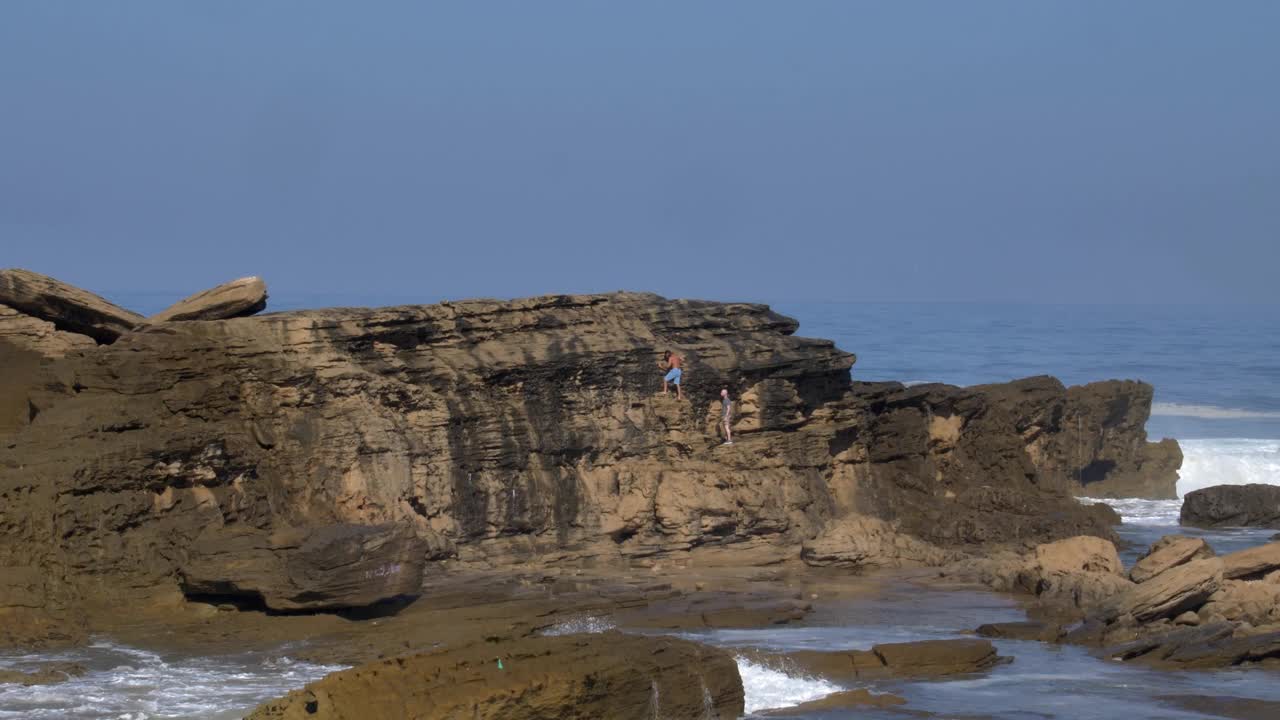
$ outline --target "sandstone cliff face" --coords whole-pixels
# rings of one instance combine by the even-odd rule
[[[372,309],[335,309],[151,325],[126,333],[110,345],[30,351],[0,336],[0,357],[25,359],[5,388],[15,409],[0,432],[0,607],[64,608],[178,593],[202,533],[289,533],[338,525],[401,525],[413,529],[428,557],[469,564],[650,562],[707,546],[727,546],[792,558],[833,519],[862,513],[925,541],[951,547],[1109,533],[1110,516],[1078,505],[1069,494],[1093,494],[1099,482],[1171,493],[1177,462],[1146,442],[1142,427],[1151,389],[1139,383],[1108,383],[1069,389],[1049,377],[977,388],[850,383],[853,356],[825,341],[794,336],[798,324],[759,305],[666,300],[653,295],[624,293]],[[656,360],[669,347],[687,357],[686,399],[663,398]],[[716,426],[720,387],[739,400],[734,446],[720,446]],[[2,578],[27,578],[21,590]]]

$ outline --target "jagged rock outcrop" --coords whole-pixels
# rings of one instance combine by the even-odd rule
[[[256,275],[237,279],[197,293],[182,300],[148,319],[151,323],[200,320],[219,320],[252,315],[265,309],[267,302],[267,290],[265,282]]]
[[[1199,489],[1186,494],[1180,512],[1180,525],[1205,528],[1226,527],[1257,527],[1280,529],[1280,486],[1264,484],[1246,484],[1242,485],[1222,485]]]
[[[85,603],[119,604],[178,594],[203,532],[242,532],[261,537],[286,529],[315,529],[337,524],[403,526],[460,567],[507,567],[521,564],[650,563],[675,554],[733,547],[742,559],[799,557],[801,546],[854,513],[873,517],[924,543],[952,551],[1086,534],[1110,537],[1115,513],[1075,502],[1069,472],[1124,444],[1136,458],[1150,445],[1128,419],[1141,415],[1151,389],[1132,382],[1067,389],[1051,377],[973,388],[849,382],[853,357],[827,341],[794,336],[798,324],[759,305],[667,300],[653,295],[624,293],[386,308],[291,312],[212,321],[166,322],[139,328],[110,344],[46,359],[17,385],[15,400],[31,412],[0,434],[0,578],[12,567],[41,568],[43,607],[70,608]],[[656,360],[669,347],[686,357],[686,401],[660,397]],[[734,446],[721,446],[708,412],[726,385],[739,400]],[[1091,427],[1106,441],[1083,451],[1055,435]],[[1164,482],[1167,467],[1127,465],[1125,473],[1156,472]]]
[[[670,637],[645,637],[609,632],[597,634],[520,639],[499,645],[486,644],[380,661],[334,673],[280,699],[262,704],[246,720],[372,720],[408,718],[464,718],[503,720],[545,720],[613,718],[699,718],[733,720],[743,715],[744,703],[743,687],[734,658],[724,650]]]
[[[51,323],[59,330],[87,336],[100,343],[113,343],[120,335],[146,323],[144,317],[115,305],[97,295],[46,276],[27,270],[11,268],[0,270],[0,303],[34,317]]]

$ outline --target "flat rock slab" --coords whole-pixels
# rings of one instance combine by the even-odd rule
[[[408,527],[400,525],[367,526],[339,524],[306,531],[282,531],[270,534],[250,528],[221,529],[203,534],[192,547],[190,558],[182,568],[183,588],[187,595],[259,599],[271,610],[331,610],[366,607],[387,600],[419,593],[429,546]]]
[[[742,653],[754,661],[783,670],[798,667],[807,672],[841,683],[892,678],[928,678],[982,672],[1004,663],[1011,662],[1012,658],[1000,656],[989,640],[964,638],[875,645],[869,650],[812,651],[802,650],[784,653],[750,650]]]
[[[1180,513],[1180,524],[1189,526],[1206,528],[1223,527],[1258,527],[1280,529],[1280,486],[1264,484],[1247,484],[1243,485],[1222,485],[1205,488],[1188,493],[1184,498]]]
[[[1138,583],[1144,582],[1168,570],[1194,560],[1212,557],[1216,554],[1203,539],[1179,535],[1169,535],[1163,537],[1152,546],[1149,551],[1136,562],[1129,574],[1130,579]]]
[[[248,316],[265,309],[268,296],[265,282],[260,277],[252,276],[231,281],[203,291],[183,299],[165,310],[149,318],[150,322],[155,323],[175,321],[216,320]]]
[[[724,650],[670,637],[642,637],[612,631],[596,634],[528,638],[501,644],[489,643],[381,661],[338,672],[258,707],[246,720],[371,720],[413,718],[467,718],[471,720],[594,720],[598,718],[705,718],[727,720],[739,718],[744,710],[743,688],[734,658]]]
[[[1209,558],[1190,562],[1163,573],[1145,582],[1134,586],[1107,603],[1100,613],[1107,621],[1129,614],[1139,623],[1147,623],[1163,618],[1173,618],[1189,610],[1195,610],[1205,603],[1221,586],[1223,581],[1223,560],[1219,558]]]
[[[12,268],[0,270],[0,304],[6,305],[33,317],[52,323],[59,330],[88,336],[100,343],[111,343],[124,333],[134,329],[147,322],[144,317],[113,304],[97,295],[41,274],[21,269]]]
[[[1167,695],[1157,698],[1184,709],[1217,717],[1231,718],[1233,720],[1273,720],[1280,717],[1280,702],[1267,700],[1226,696],[1186,695]]]
[[[1227,579],[1253,579],[1260,578],[1275,570],[1280,569],[1280,542],[1272,542],[1264,545],[1240,551],[1223,556],[1223,576]]]

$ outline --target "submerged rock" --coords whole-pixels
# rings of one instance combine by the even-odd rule
[[[20,311],[28,315],[51,323],[59,330],[88,336],[100,343],[111,343],[124,333],[134,329],[147,322],[142,316],[117,306],[94,294],[44,275],[21,269],[11,268],[0,270],[0,303]]]
[[[612,631],[598,634],[532,638],[500,644],[484,644],[380,661],[339,672],[258,707],[246,720],[388,720],[413,717],[430,718],[464,717],[475,720],[594,720],[598,718],[699,718],[733,720],[743,715],[744,693],[734,658],[724,650],[670,637],[641,637]]]
[[[174,321],[219,320],[252,315],[265,309],[268,295],[265,282],[258,276],[240,278],[190,296],[148,319],[150,323],[157,323]]]

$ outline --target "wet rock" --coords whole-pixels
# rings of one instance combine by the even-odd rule
[[[1150,547],[1147,553],[1140,557],[1128,575],[1134,582],[1142,583],[1170,569],[1194,560],[1212,557],[1216,554],[1204,540],[1180,535],[1166,535]]]
[[[272,610],[327,610],[362,607],[419,593],[429,546],[406,526],[389,525],[371,526],[340,524],[312,530],[278,531],[272,535],[252,528],[235,528],[204,533],[192,546],[189,560],[182,567],[183,587],[188,596],[237,597],[261,601]]]
[[[1223,581],[1223,560],[1219,558],[1209,558],[1189,562],[1160,574],[1144,583],[1135,585],[1108,603],[1102,611],[1103,618],[1110,620],[1126,614],[1140,623],[1147,623],[1164,618],[1172,618],[1189,610],[1199,609],[1221,586]]]
[[[1218,527],[1258,527],[1280,529],[1280,486],[1264,484],[1247,484],[1243,485],[1221,485],[1204,488],[1189,493],[1184,497],[1180,515],[1180,524],[1195,527],[1211,528]]]
[[[1000,656],[990,641],[977,639],[950,639],[874,645],[870,650],[817,651],[804,650],[781,653],[745,650],[746,657],[771,667],[796,668],[841,683],[889,678],[925,678],[982,672],[1004,663],[1011,662],[1012,658]]]
[[[1157,698],[1162,701],[1192,712],[1235,720],[1273,720],[1280,716],[1280,702],[1274,701],[1229,696],[1193,695],[1164,695]]]
[[[1141,659],[1146,662],[1160,663],[1181,650],[1200,652],[1200,649],[1211,647],[1216,643],[1230,640],[1234,629],[1231,623],[1224,622],[1214,622],[1202,626],[1178,629],[1162,633],[1152,633],[1135,640],[1110,647],[1105,651],[1106,656],[1120,660],[1130,660]]]
[[[531,720],[670,717],[732,720],[743,714],[743,690],[735,660],[726,651],[670,637],[644,637],[608,632],[598,634],[532,638],[501,644],[483,644],[381,661],[334,673],[280,699],[261,704],[246,720],[374,720],[413,717]]]
[[[267,302],[267,290],[265,281],[255,276],[234,280],[185,298],[148,319],[152,323],[200,320],[217,320],[248,316],[265,309]]]
[[[942,549],[895,530],[892,524],[879,519],[854,514],[835,521],[813,539],[804,541],[800,556],[808,565],[874,569],[920,566],[937,566],[956,560],[960,553]]]
[[[1259,579],[1280,568],[1280,542],[1274,542],[1264,545],[1250,548],[1223,556],[1223,576],[1228,579]]]
[[[1057,642],[1064,634],[1064,629],[1059,624],[1031,621],[995,623],[980,625],[976,630],[976,634],[981,637],[988,638],[1020,640],[1032,640],[1044,642]]]
[[[145,323],[142,316],[119,307],[92,293],[43,275],[22,269],[11,268],[0,270],[0,303],[33,317],[52,323],[57,330],[89,336],[99,343],[112,343],[121,335]]]

